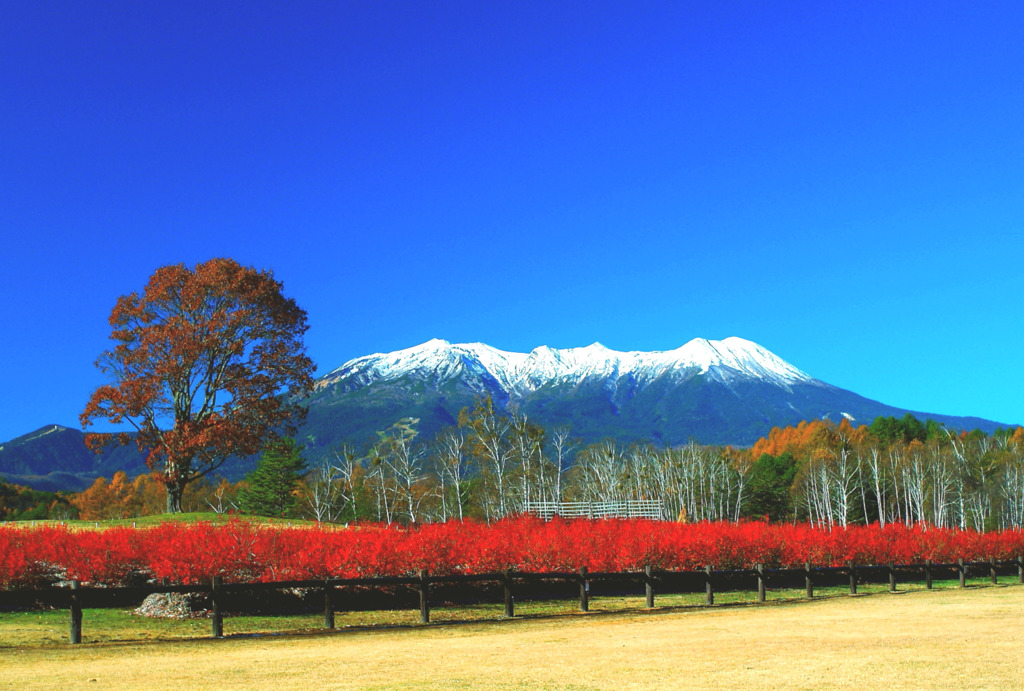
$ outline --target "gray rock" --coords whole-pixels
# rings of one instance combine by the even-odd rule
[[[205,618],[210,616],[210,595],[199,593],[155,593],[148,596],[140,606],[133,611],[135,615],[157,618],[185,619],[196,618]]]

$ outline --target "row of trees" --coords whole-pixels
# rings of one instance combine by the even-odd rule
[[[826,527],[856,523],[926,522],[945,527],[985,529],[1024,526],[1024,427],[992,434],[953,432],[932,421],[920,422],[909,414],[902,419],[879,418],[870,426],[853,427],[847,419],[838,424],[823,419],[773,431],[750,449],[690,444],[664,449],[650,444],[624,445],[608,440],[582,447],[564,427],[549,434],[520,414],[499,414],[488,398],[461,413],[458,424],[426,443],[417,436],[415,419],[407,419],[380,433],[377,441],[362,454],[345,444],[320,461],[307,477],[301,493],[307,514],[320,520],[371,520],[415,523],[471,516],[491,521],[526,510],[530,502],[661,499],[664,518],[700,521],[765,517],[778,521],[806,521]]]
[[[960,434],[907,416],[901,421],[885,419],[870,426],[854,428],[847,423],[836,425],[819,422],[802,425],[806,443],[788,443],[780,456],[784,468],[793,475],[789,495],[792,515],[820,525],[846,525],[852,522],[925,522],[944,527],[986,529],[1024,526],[1024,427],[988,435],[978,431]],[[878,429],[895,429],[898,434],[879,435]]]
[[[234,483],[222,478],[215,485],[205,479],[188,484],[180,501],[185,512],[245,513],[286,517],[303,515],[298,506],[304,505],[309,486],[303,478],[305,463],[301,457],[302,447],[289,437],[268,444],[254,469],[244,480]],[[117,472],[109,482],[103,477],[97,478],[88,489],[70,497],[70,506],[74,516],[86,520],[124,519],[161,513],[166,505],[166,486],[158,475],[148,474],[129,479],[124,472]]]
[[[923,423],[908,415],[901,419],[880,418],[868,427],[820,420],[774,430],[749,449],[691,444],[665,449],[649,444],[623,445],[611,440],[583,446],[563,427],[549,433],[520,414],[500,414],[488,398],[460,414],[459,422],[428,441],[419,437],[416,419],[408,418],[379,433],[375,442],[362,449],[344,443],[307,466],[302,447],[289,437],[269,444],[253,472],[239,483],[199,481],[189,485],[181,500],[186,511],[238,512],[336,522],[367,521],[414,524],[470,517],[490,521],[526,511],[532,502],[661,500],[665,519],[717,521],[765,517],[775,522],[807,522],[823,527],[873,523],[926,523],[951,528],[1000,529],[1024,526],[1024,428],[987,434],[954,432],[930,421]],[[11,488],[3,493],[7,518],[81,518],[91,520],[132,517],[160,513],[166,505],[166,490],[158,475],[144,475],[131,479],[119,472],[109,481],[100,477],[89,489],[71,496]]]
[[[69,497],[66,493],[37,490],[24,486],[5,483],[0,477],[0,521],[27,520],[34,520],[61,517],[67,517],[73,514]]]
[[[166,506],[166,486],[156,475],[148,474],[130,478],[123,471],[119,471],[109,480],[104,477],[97,478],[88,489],[70,496],[68,511],[64,513],[52,513],[47,517],[56,519],[77,518],[85,520],[101,520],[124,519],[163,513]],[[226,512],[238,509],[238,496],[247,486],[244,482],[232,483],[222,478],[216,484],[205,479],[188,484],[180,502],[184,512]]]

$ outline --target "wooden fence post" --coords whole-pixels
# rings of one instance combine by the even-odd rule
[[[646,608],[650,609],[654,608],[654,596],[653,581],[652,568],[650,564],[646,564],[644,570],[646,604]]]
[[[83,599],[90,602],[91,589],[82,587],[81,581],[72,580],[66,592],[69,614],[69,642],[76,645],[82,642]],[[942,568],[954,567],[958,573],[960,587],[965,589],[968,569],[972,566],[982,567],[987,564],[992,585],[999,585],[999,569],[1003,563],[1017,566],[1019,581],[1024,585],[1024,555],[1001,561],[990,555],[986,561],[968,562],[961,557],[953,564],[940,564]],[[211,633],[214,638],[224,638],[223,623],[225,602],[230,602],[225,593],[223,577],[214,576],[209,590],[211,603]],[[324,590],[324,628],[335,629],[335,599],[337,586],[328,579],[304,582],[304,587]],[[418,570],[417,579],[412,581],[419,589],[421,622],[429,624],[429,604],[431,580],[428,570]],[[500,576],[503,582],[505,597],[505,616],[511,618],[515,616],[513,590],[514,570],[505,568]],[[575,576],[580,586],[580,612],[589,612],[589,589],[591,578],[587,568],[583,565]],[[645,564],[643,572],[647,608],[654,608],[655,576],[651,564]],[[758,582],[758,603],[766,603],[767,569],[765,563],[756,563],[753,570]],[[923,563],[903,565],[905,569],[923,569],[926,590],[933,588],[935,562],[926,558]],[[709,564],[704,567],[703,572],[706,588],[706,606],[714,605],[714,567]],[[859,578],[856,564],[852,560],[847,562],[850,595],[857,595]],[[806,561],[804,567],[807,598],[814,598],[814,569],[811,561]],[[897,592],[896,564],[890,560],[887,565],[890,592]],[[160,585],[170,587],[169,578],[161,577]],[[635,579],[637,572],[617,574]],[[496,577],[493,573],[486,578]]]
[[[333,592],[333,588],[329,583],[329,581],[325,580],[324,591],[324,629],[335,629],[335,613],[333,600],[332,596]]]
[[[78,594],[80,583],[77,579],[71,582],[70,607],[70,616],[69,639],[70,644],[80,644],[82,641],[82,609]]]
[[[427,571],[421,569],[418,574],[419,580],[420,614],[420,622],[424,624],[429,623],[430,614],[429,611],[429,583]]]
[[[212,611],[211,624],[211,633],[214,638],[223,638],[223,614],[221,609],[220,594],[220,590],[222,583],[222,577],[218,576],[214,576],[212,580],[211,595],[211,607]]]
[[[580,612],[589,612],[589,581],[587,578],[587,566],[582,566],[579,571],[580,585]]]
[[[503,571],[504,600],[505,616],[509,618],[514,618],[514,600],[512,588],[512,581],[511,570],[507,568]]]

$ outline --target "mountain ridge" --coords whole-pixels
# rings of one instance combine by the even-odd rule
[[[503,351],[481,343],[452,344],[441,339],[433,339],[417,346],[387,353],[377,353],[353,359],[320,378],[317,385],[321,387],[349,376],[363,374],[362,382],[371,378],[386,379],[418,371],[434,371],[442,380],[455,374],[459,364],[471,365],[467,358],[471,358],[506,389],[521,394],[534,390],[553,380],[632,374],[649,381],[669,370],[696,369],[701,374],[715,373],[725,381],[724,370],[784,385],[800,382],[811,383],[817,380],[755,343],[734,336],[720,341],[697,338],[676,349],[668,351],[615,351],[596,343],[584,347],[561,349],[540,346],[527,353]]]
[[[850,418],[856,424],[868,424],[879,416],[901,417],[908,412],[922,420],[933,419],[955,429],[981,429],[987,433],[1008,425],[978,418],[925,413],[886,405],[816,379],[753,341],[733,337],[717,341],[697,338],[671,351],[615,351],[598,344],[561,350],[542,345],[525,354],[503,351],[482,343],[452,344],[437,338],[407,349],[354,358],[319,378],[309,401],[309,416],[296,437],[305,444],[307,461],[327,455],[343,441],[361,447],[373,442],[381,431],[403,418],[417,418],[421,439],[428,440],[443,428],[456,423],[460,410],[489,395],[502,412],[514,411],[549,429],[565,426],[584,444],[611,438],[623,444],[646,441],[671,446],[694,440],[706,444],[749,446],[776,426],[794,425],[804,420]],[[0,445],[0,477],[32,486],[65,485],[67,489],[80,489],[100,474],[109,477],[118,469],[133,474],[146,472],[143,457],[134,446],[116,447],[96,456],[84,446],[81,430],[51,424]],[[237,480],[252,466],[252,459],[230,459],[221,474]]]
[[[597,343],[585,347],[561,349],[540,346],[527,353],[506,352],[482,343],[453,344],[436,338],[411,348],[354,358],[319,379],[307,426],[329,431],[319,422],[328,410],[332,420],[346,420],[349,427],[360,429],[359,416],[379,429],[402,410],[421,420],[421,431],[430,434],[445,424],[453,424],[460,408],[473,403],[474,397],[490,395],[501,409],[513,408],[546,427],[567,423],[588,442],[608,435],[624,442],[650,440],[673,445],[694,438],[703,443],[749,445],[772,428],[824,417],[837,421],[845,416],[857,423],[869,423],[877,416],[912,414],[959,428],[980,428],[989,432],[1003,425],[983,419],[917,412],[873,401],[817,379],[752,341],[732,337],[718,341],[697,338],[672,351],[613,351]],[[370,431],[364,424],[360,435],[366,437]]]

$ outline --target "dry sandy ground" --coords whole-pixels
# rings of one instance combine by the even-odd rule
[[[0,688],[271,689],[275,688],[458,689],[852,688],[1024,688],[1024,586],[1006,586],[980,589],[889,594],[767,605],[567,617],[375,631],[350,631],[324,635],[131,644],[101,644],[0,650]]]

